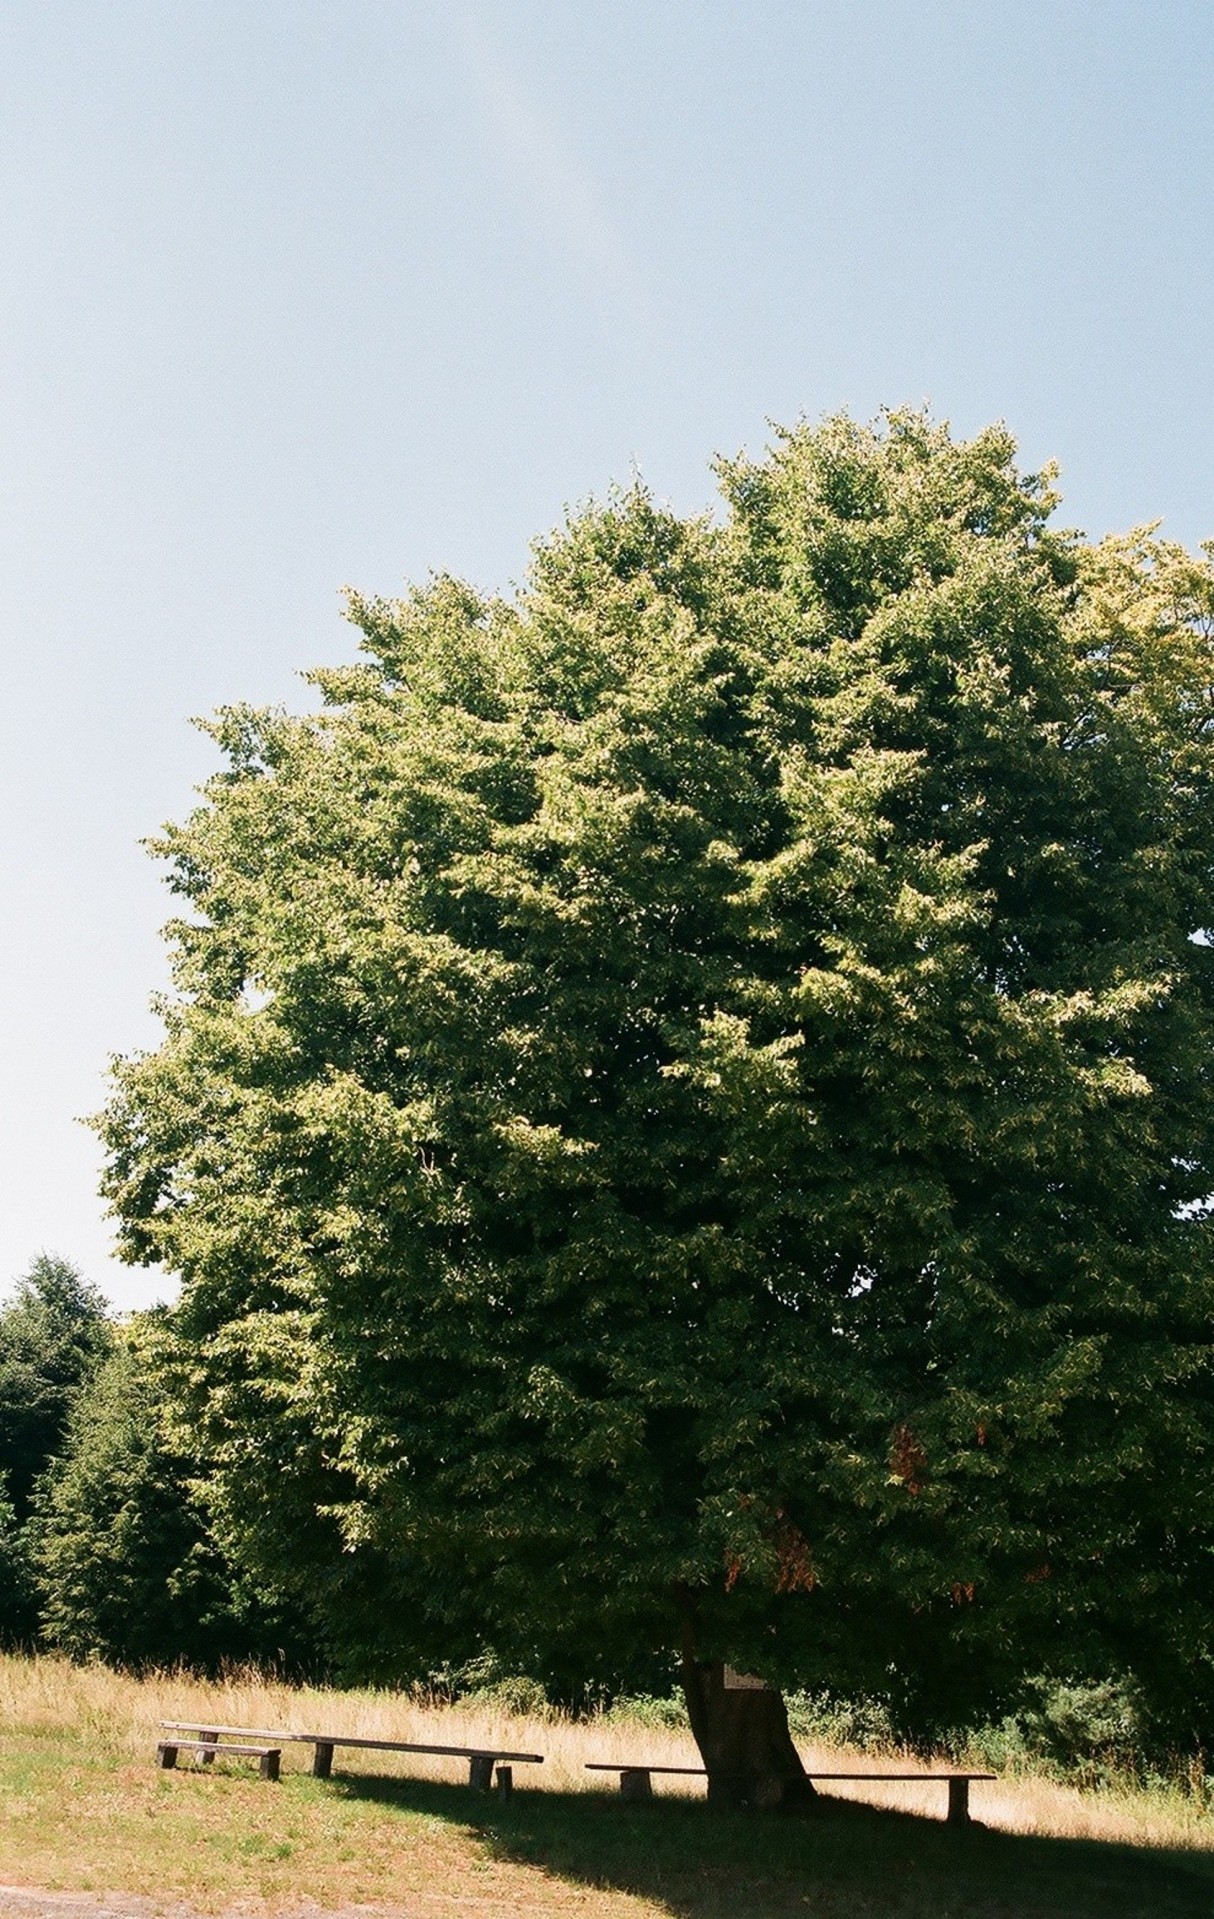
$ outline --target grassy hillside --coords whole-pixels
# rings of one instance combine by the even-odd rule
[[[973,1807],[983,1827],[961,1834],[944,1828],[942,1789],[850,1788],[803,1822],[708,1813],[698,1781],[640,1808],[621,1803],[610,1781],[583,1771],[586,1758],[695,1763],[685,1735],[637,1727],[552,1722],[470,1707],[428,1708],[386,1694],[309,1692],[242,1679],[211,1685],[173,1676],[142,1681],[50,1660],[0,1659],[0,1883],[151,1894],[210,1910],[382,1904],[440,1919],[472,1914],[576,1914],[585,1919],[758,1919],[795,1914],[812,1919],[1065,1919],[1170,1919],[1214,1910],[1214,1822],[1189,1798],[1124,1792],[1088,1796],[1028,1778],[975,1787]],[[337,1778],[320,1783],[308,1775],[309,1748],[286,1749],[282,1783],[270,1786],[235,1765],[162,1774],[153,1765],[159,1719],[204,1716],[232,1724],[335,1729],[375,1736],[508,1746],[547,1754],[544,1767],[518,1767],[512,1801],[471,1795],[456,1762],[339,1753]],[[841,1762],[839,1751],[805,1750],[816,1763]]]

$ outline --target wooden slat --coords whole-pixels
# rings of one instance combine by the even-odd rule
[[[631,1771],[644,1771],[656,1773],[704,1776],[706,1770],[702,1767],[630,1764],[619,1762],[585,1762],[585,1769],[614,1772]]]
[[[216,1757],[239,1756],[264,1758],[280,1748],[274,1747],[230,1744],[220,1745],[207,1741],[169,1740],[160,1742],[161,1746],[181,1751],[196,1751],[208,1756]]]
[[[993,1781],[999,1776],[989,1773],[958,1772],[954,1773],[886,1773],[864,1772],[822,1772],[810,1769],[806,1776],[814,1780],[836,1780],[922,1783],[943,1782],[954,1780],[981,1781]]]
[[[830,1772],[807,1769],[806,1776],[813,1780],[860,1781],[868,1780],[886,1782],[944,1782],[949,1780],[992,1781],[999,1776],[986,1772],[916,1773]],[[630,1764],[622,1762],[585,1762],[585,1769],[614,1772],[631,1771],[646,1771],[654,1773],[704,1776],[706,1770],[701,1767]]]
[[[218,1726],[202,1722],[161,1722],[163,1729],[213,1733],[220,1735],[359,1748],[468,1758],[483,1757],[525,1763],[543,1763],[543,1755],[483,1748],[475,1748],[375,1739],[330,1733],[298,1732]]]

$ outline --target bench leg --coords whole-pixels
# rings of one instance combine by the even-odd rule
[[[513,1788],[513,1771],[510,1765],[499,1764],[496,1768],[495,1777],[496,1788],[500,1796],[504,1798],[511,1796]]]
[[[475,1790],[488,1792],[491,1788],[494,1763],[491,1755],[472,1755],[469,1764],[469,1786]]]
[[[620,1790],[622,1798],[633,1801],[649,1800],[654,1796],[650,1771],[645,1768],[624,1768],[620,1774]]]
[[[177,1763],[178,1755],[178,1748],[174,1745],[162,1743],[158,1746],[159,1764],[162,1769],[174,1769]]]
[[[334,1748],[332,1743],[319,1741],[315,1743],[312,1775],[318,1778],[327,1778],[331,1776]]]
[[[199,1735],[200,1741],[213,1745],[217,1745],[219,1736],[217,1732],[203,1731]],[[213,1751],[200,1753],[200,1759],[203,1766],[213,1763],[215,1755]]]
[[[967,1826],[970,1822],[968,1803],[970,1780],[962,1778],[949,1778],[948,1783],[948,1804],[947,1823],[951,1826]]]
[[[272,1781],[278,1781],[280,1774],[280,1762],[281,1754],[277,1749],[265,1753],[260,1760],[259,1765],[260,1776],[263,1780]]]

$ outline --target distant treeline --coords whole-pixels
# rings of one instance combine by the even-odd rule
[[[326,1664],[316,1633],[294,1607],[253,1588],[211,1536],[197,1465],[170,1432],[164,1386],[156,1361],[156,1313],[114,1321],[100,1294],[65,1260],[44,1254],[35,1259],[0,1313],[0,1645],[40,1647],[129,1667],[179,1664],[210,1671],[228,1662],[252,1661],[290,1673],[320,1672]]]

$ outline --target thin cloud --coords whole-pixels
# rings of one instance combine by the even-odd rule
[[[641,280],[621,233],[589,169],[529,94],[524,80],[478,10],[465,5],[447,17],[457,51],[483,103],[491,127],[547,236],[573,259],[602,298],[634,307],[645,305]]]

